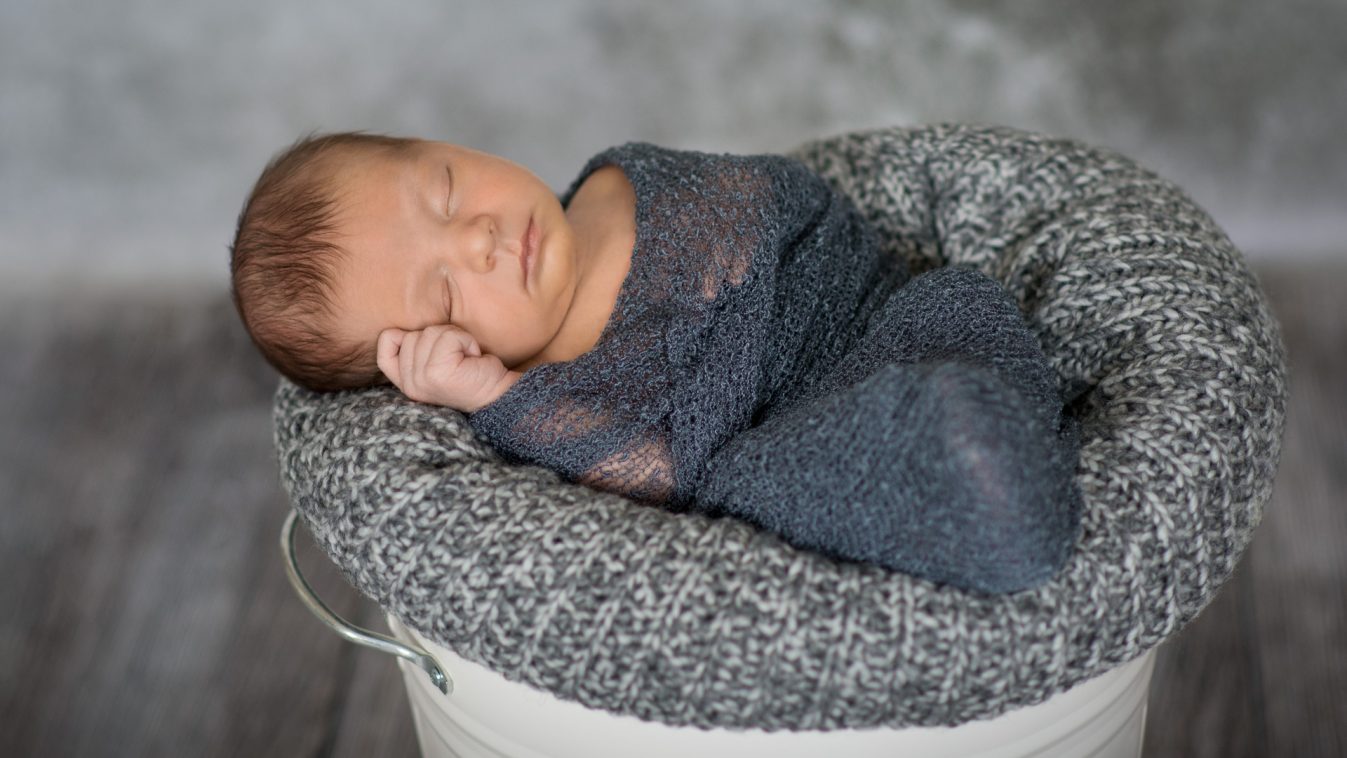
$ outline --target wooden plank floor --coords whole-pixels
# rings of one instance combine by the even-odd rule
[[[290,592],[276,545],[284,508],[271,447],[269,405],[275,377],[253,353],[222,291],[189,291],[155,299],[66,294],[48,301],[10,297],[0,304],[0,514],[0,756],[412,756],[417,750],[408,706],[393,659],[344,643],[314,620]],[[1292,363],[1292,401],[1280,477],[1265,520],[1235,576],[1197,620],[1163,647],[1153,682],[1146,756],[1347,756],[1347,424],[1347,265],[1258,269],[1284,329]],[[314,584],[335,610],[368,626],[380,623],[377,608],[357,596],[303,537],[300,554]]]

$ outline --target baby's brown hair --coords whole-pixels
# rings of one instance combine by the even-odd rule
[[[335,180],[337,161],[365,151],[409,152],[419,144],[418,140],[357,132],[306,135],[271,159],[260,175],[240,213],[231,253],[231,283],[233,300],[247,332],[268,362],[287,378],[313,391],[332,391],[368,387],[385,381],[376,364],[375,344],[337,339],[330,333],[333,316],[333,272],[339,259],[348,253],[336,243],[335,221],[338,208]]]

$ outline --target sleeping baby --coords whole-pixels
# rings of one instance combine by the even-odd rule
[[[594,155],[560,197],[528,170],[502,158],[441,142],[347,133],[303,138],[268,164],[241,212],[231,260],[234,301],[249,333],[267,360],[289,379],[316,392],[357,389],[390,382],[412,400],[456,409],[509,462],[547,466],[569,480],[666,508],[740,518],[801,548],[984,592],[1012,592],[1039,585],[1063,566],[1078,530],[1080,494],[1074,479],[1078,442],[1074,418],[1064,412],[1054,373],[1011,298],[995,281],[971,269],[943,268],[911,278],[898,258],[881,253],[875,232],[849,200],[798,161],[780,155],[714,155],[632,142]]]

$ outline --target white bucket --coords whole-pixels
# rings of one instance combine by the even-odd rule
[[[984,720],[951,727],[795,732],[737,731],[674,727],[584,707],[514,681],[466,660],[399,623],[391,615],[386,618],[396,639],[422,648],[435,657],[453,679],[453,693],[444,695],[418,666],[400,658],[420,745],[425,758],[597,758],[638,756],[656,758],[691,755],[700,758],[794,758],[798,756],[926,756],[932,758],[1020,758],[1026,756],[1060,756],[1064,758],[1137,758],[1141,752],[1149,684],[1154,664],[1153,651],[1038,704]]]

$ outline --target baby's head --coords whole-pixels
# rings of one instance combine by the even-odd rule
[[[337,298],[337,269],[348,253],[338,242],[339,182],[343,167],[359,156],[381,153],[396,157],[413,151],[415,140],[353,133],[304,137],[268,162],[240,213],[231,255],[232,298],[248,332],[264,356],[280,373],[311,389],[323,391],[369,386],[382,381],[371,346],[362,341],[342,341],[333,332],[339,316]]]
[[[451,323],[471,333],[482,348],[512,367],[540,354],[561,326],[575,291],[574,239],[557,196],[530,171],[501,158],[445,143],[358,133],[340,133],[303,138],[268,162],[242,209],[230,255],[234,303],[253,342],[280,373],[308,389],[327,391],[367,387],[385,382],[375,360],[378,335],[385,329],[417,330],[433,324]],[[527,278],[521,264],[526,248],[531,251]]]

